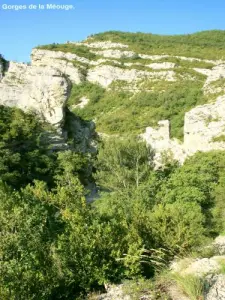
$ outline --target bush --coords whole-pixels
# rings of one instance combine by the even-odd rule
[[[171,204],[160,204],[155,206],[151,215],[151,226],[153,237],[155,241],[155,246],[167,249],[175,253],[179,252],[181,253],[191,249],[204,243],[205,239],[204,217],[201,210],[200,206],[196,203],[192,203],[178,202],[178,201]]]

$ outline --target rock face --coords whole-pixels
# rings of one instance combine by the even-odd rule
[[[15,106],[24,110],[36,111],[44,120],[54,125],[59,126],[63,122],[64,114],[64,109],[70,90],[70,83],[59,70],[48,67],[43,67],[29,66],[25,64],[10,62],[8,70],[0,81],[0,104],[13,107]]]
[[[160,80],[175,81],[175,73],[171,70],[166,70],[174,67],[174,63],[154,63],[147,66],[149,68],[157,70],[156,72],[138,70],[134,68],[130,69],[125,69],[109,65],[112,63],[122,64],[119,62],[102,58],[95,61],[91,61],[87,59],[71,53],[66,53],[59,51],[53,51],[37,49],[33,49],[31,57],[32,57],[32,66],[53,66],[63,72],[73,83],[78,84],[85,80],[95,83],[97,83],[106,88],[114,81],[121,80],[131,83],[146,78],[154,80]],[[125,56],[131,58],[136,54],[132,52],[117,50],[106,50],[102,51],[93,51],[93,52],[106,58],[120,58]],[[80,66],[74,63],[75,61],[81,64]],[[82,71],[86,71],[84,76]],[[134,63],[129,65],[134,66]]]
[[[213,245],[216,250],[220,255],[224,255],[225,253],[225,236],[218,236],[215,240]]]
[[[225,141],[216,142],[216,138],[221,137],[225,134],[225,117],[224,113],[225,105],[225,96],[222,96],[217,99],[216,103],[212,104],[208,104],[194,108],[185,115],[184,132],[184,147],[188,153],[193,154],[198,151],[223,150],[225,149]]]
[[[205,297],[205,300],[224,300],[225,298],[225,276],[221,274],[219,275],[215,275],[210,281],[210,287],[208,292]]]
[[[216,81],[225,78],[225,61],[216,61],[180,56],[140,54],[130,50],[128,45],[106,41],[94,42],[90,37],[87,41],[76,43],[68,42],[70,48],[80,46],[87,47],[87,53],[96,53],[95,59],[91,60],[73,53],[52,50],[38,49],[33,49],[31,56],[31,66],[10,62],[8,68],[4,71],[4,61],[0,58],[0,105],[15,106],[25,110],[34,110],[49,123],[60,127],[64,120],[64,108],[70,93],[71,84],[79,84],[85,81],[96,83],[109,90],[113,82],[125,82],[124,90],[128,90],[134,93],[142,90],[146,79],[151,93],[151,83],[161,81],[173,82],[179,79],[178,64],[174,63],[174,59],[195,62],[207,63],[211,64],[209,69],[190,67],[193,72],[201,73],[207,77],[203,88],[205,92],[218,92],[217,85],[213,90],[213,85]],[[168,120],[160,121],[157,128],[148,127],[142,137],[155,151],[156,168],[161,165],[166,155],[183,163],[188,156],[192,155],[198,151],[225,150],[225,95],[218,98],[216,103],[199,106],[186,113],[184,128],[184,142],[182,143],[175,139],[170,139],[170,125]],[[87,97],[82,97],[78,107],[83,108],[88,102]],[[74,126],[79,127],[75,121]],[[125,57],[128,62],[123,62]]]
[[[143,78],[158,79],[170,81],[175,81],[174,75],[173,71],[150,72],[137,70],[133,69],[129,70],[124,70],[118,67],[109,66],[105,65],[102,65],[89,70],[87,77],[87,80],[94,83],[98,83],[102,86],[104,87],[108,87],[113,81],[119,80],[123,81],[130,82],[130,83],[135,81],[140,80]]]
[[[221,64],[212,68],[212,70],[207,69],[195,68],[194,69],[194,70],[207,76],[207,81],[206,79],[205,86],[206,86],[210,83],[217,80],[221,78],[225,78],[225,64]]]
[[[81,70],[76,66],[72,63],[75,61],[85,64],[89,63],[89,60],[80,57],[75,54],[61,52],[59,51],[53,51],[45,50],[33,49],[31,56],[32,60],[32,66],[39,66],[46,67],[50,66],[50,67],[54,66],[54,68],[59,70],[69,78],[73,83],[78,84],[82,82],[84,78],[83,77]]]
[[[207,152],[213,150],[225,150],[225,96],[220,96],[215,103],[198,106],[185,114],[184,129],[184,141],[182,144],[175,139],[170,139],[170,131],[169,129],[170,125],[168,120],[160,121],[157,128],[147,127],[145,133],[140,136],[150,145],[152,146],[155,151],[155,159],[156,167],[162,165],[165,154],[172,157],[181,163],[183,163],[187,157],[194,154],[199,151]]]
[[[70,42],[68,43],[79,45],[84,45],[90,48],[97,48],[106,49],[110,49],[117,48],[115,49],[122,48],[128,48],[128,45],[123,44],[119,43],[114,43],[110,41],[104,41],[102,42],[98,42],[84,43],[86,42],[78,43],[76,42],[72,43],[74,42]],[[91,40],[91,38],[88,39]]]
[[[158,128],[147,127],[145,133],[140,136],[154,149],[155,153],[154,159],[156,168],[161,166],[164,162],[164,158],[169,157],[172,159],[178,160],[181,163],[183,163],[187,155],[187,154],[184,148],[184,145],[179,143],[179,141],[175,139],[170,139],[170,124],[168,120],[163,120],[159,122],[158,123]]]
[[[85,97],[81,97],[80,100],[79,104],[72,106],[72,108],[78,108],[83,109],[89,102],[91,100]]]
[[[201,277],[203,277],[208,274],[213,274],[220,271],[221,267],[220,261],[225,261],[225,256],[214,256],[210,258],[203,258],[195,259],[187,258],[183,259],[178,262],[174,262],[171,266],[172,271],[176,273],[178,273],[183,276],[186,275],[193,275]]]
[[[132,58],[136,56],[135,52],[131,51],[124,51],[112,49],[106,49],[108,50],[98,51],[92,51],[96,54],[102,56],[106,58],[114,58],[118,59],[125,58]]]

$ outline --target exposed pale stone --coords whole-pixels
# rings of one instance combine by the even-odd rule
[[[202,277],[208,274],[215,274],[215,273],[220,271],[221,267],[221,261],[225,261],[225,256],[214,256],[210,258],[196,258],[198,259],[190,258],[185,258],[178,261],[174,261],[171,265],[171,268],[172,272],[178,273],[181,275],[193,275],[197,276]]]
[[[94,53],[98,55],[100,55],[106,58],[114,58],[118,59],[125,58],[132,58],[136,56],[137,54],[135,52],[131,51],[124,51],[112,49],[106,49],[108,50],[96,51],[91,51]]]
[[[205,297],[205,300],[224,300],[225,298],[225,276],[221,274],[219,275],[212,276],[214,277],[207,281],[209,281],[210,287]]]
[[[48,122],[55,125],[60,125],[63,121],[64,114],[63,109],[69,94],[70,84],[66,78],[64,77],[62,73],[55,69],[47,67],[32,67],[25,64],[21,64],[10,62],[8,70],[0,83],[0,104],[13,107],[15,106],[24,110],[32,110],[36,112]]]
[[[140,136],[150,145],[152,146],[155,151],[155,159],[156,167],[163,163],[164,153],[171,153],[173,158],[182,163],[184,162],[187,157],[192,155],[199,151],[207,152],[213,150],[225,150],[225,141],[215,142],[213,138],[225,136],[225,95],[218,97],[216,103],[197,106],[185,114],[184,127],[184,143],[182,144],[175,139],[170,139],[169,134],[169,121],[160,121],[158,128],[147,127],[145,133]]]
[[[44,59],[33,64],[31,65],[36,66],[43,66],[41,67],[48,66],[54,66],[54,68],[60,70],[62,73],[67,75],[72,82],[76,84],[80,84],[85,78],[82,75],[81,69],[73,65],[73,63],[69,61],[65,60],[48,58],[49,59]]]
[[[154,160],[156,167],[156,168],[163,164],[164,156],[169,156],[174,159],[180,161],[178,162],[183,163],[186,157],[187,156],[184,148],[182,144],[179,143],[179,141],[170,139],[170,125],[168,120],[166,120],[158,122],[158,126],[157,128],[147,127],[145,133],[140,136],[155,150],[155,153]]]
[[[155,70],[162,69],[171,69],[175,67],[175,63],[167,62],[164,62],[160,63],[154,63],[147,65],[149,67],[153,69],[157,69]]]
[[[124,44],[118,43],[114,43],[110,41],[96,42],[89,43],[88,40],[85,42],[78,43],[74,42],[68,42],[70,43],[78,45],[82,45],[86,46],[90,48],[98,48],[105,49],[122,48],[128,48],[129,46]]]
[[[213,244],[213,245],[215,249],[220,255],[225,254],[225,236],[218,236],[215,240]]]
[[[91,100],[85,97],[82,97],[80,100],[79,104],[73,105],[72,108],[74,109],[75,108],[79,108],[83,109],[88,103],[88,102]]]
[[[33,109],[42,113],[47,120],[52,123],[60,123],[63,118],[63,106],[68,96],[69,84],[70,79],[73,83],[79,84],[84,80],[99,84],[106,88],[115,80],[126,81],[128,89],[135,91],[139,91],[141,86],[137,86],[145,79],[175,81],[176,79],[176,74],[174,70],[167,70],[175,67],[175,64],[171,62],[156,62],[144,66],[157,70],[156,71],[146,70],[128,69],[107,65],[108,62],[120,65],[122,63],[118,59],[125,57],[131,58],[138,56],[143,59],[158,60],[162,60],[165,58],[177,58],[190,61],[202,61],[212,63],[216,65],[212,70],[195,68],[195,70],[207,76],[205,87],[209,86],[210,83],[225,76],[225,64],[221,61],[202,60],[197,58],[165,55],[152,55],[138,54],[132,51],[127,51],[128,45],[119,44],[110,42],[96,42],[90,43],[89,39],[87,43],[76,43],[91,47],[92,51],[108,58],[102,58],[95,61],[91,61],[75,54],[39,49],[32,50],[32,67],[22,64],[17,64],[11,63],[9,70],[4,77],[0,85],[0,92],[3,95],[1,101],[11,106],[15,105],[24,109]],[[225,96],[219,98],[215,104],[209,104],[197,107],[185,114],[184,135],[184,144],[174,139],[170,139],[169,132],[169,123],[164,121],[159,124],[159,128],[147,128],[143,137],[155,150],[155,158],[158,165],[166,152],[183,164],[186,157],[200,151],[207,151],[215,149],[225,149],[225,142],[213,142],[213,139],[225,134],[225,116],[222,115],[225,108]],[[130,67],[134,65],[142,65],[141,60],[137,62],[123,64]],[[77,107],[82,107],[87,103],[87,99],[83,99]],[[1,65],[0,76],[3,74]],[[100,47],[102,51],[97,51]],[[113,60],[109,58],[117,58]],[[54,65],[54,69],[50,66]]]
[[[212,70],[208,69],[194,68],[194,70],[207,76],[208,77],[206,83],[207,84],[213,81],[215,81],[221,78],[225,78],[225,64],[221,64],[212,68]]]
[[[51,65],[52,67],[52,63],[57,64],[58,60],[61,65],[61,61],[63,62],[64,60],[63,68],[65,67],[67,63],[69,63],[77,61],[81,63],[81,64],[88,65],[96,66],[106,62],[112,62],[120,64],[120,62],[116,60],[101,58],[95,61],[92,61],[83,57],[81,57],[75,54],[62,52],[63,51],[53,51],[41,49],[34,49],[32,50],[31,59],[32,65],[36,65],[40,66],[41,65]]]
[[[225,96],[222,96],[217,99],[216,103],[212,104],[208,104],[196,107],[185,114],[184,129],[184,148],[189,154],[193,154],[198,151],[223,150],[225,149],[225,142],[213,142],[213,139],[217,137],[225,134],[225,113],[224,115],[225,107]]]
[[[63,59],[71,61],[74,60],[78,61],[85,64],[89,64],[90,62],[89,60],[83,57],[81,57],[75,54],[62,52],[60,51],[55,51],[39,49],[33,49],[31,54],[32,64],[33,65],[39,64],[38,61],[46,61],[49,59]]]
[[[102,65],[88,70],[87,80],[94,83],[98,83],[104,87],[108,87],[113,81],[118,80],[123,80],[129,82],[136,81],[143,78],[157,80],[162,79],[170,81],[175,81],[175,73],[172,71],[151,72],[136,70],[137,69],[126,70],[116,67],[106,65]]]
[[[222,64],[225,63],[225,61],[221,60],[211,60],[195,58],[191,57],[177,56],[162,54],[164,55],[152,55],[142,54],[138,54],[139,57],[144,59],[157,60],[161,60],[165,58],[175,58],[192,62],[196,61],[197,62],[203,62],[210,63],[216,65]]]

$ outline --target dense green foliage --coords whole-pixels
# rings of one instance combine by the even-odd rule
[[[74,85],[70,96],[69,105],[78,104],[81,97],[85,96],[90,99],[89,103],[82,109],[77,108],[73,111],[83,118],[89,120],[95,120],[97,127],[97,131],[112,134],[140,133],[145,131],[145,128],[149,126],[156,126],[158,121],[168,119],[171,121],[171,135],[180,139],[183,137],[183,131],[184,117],[185,113],[197,105],[203,104],[207,101],[203,94],[201,87],[201,82],[184,80],[178,83],[167,83],[159,85],[155,91],[150,92],[142,91],[134,95],[129,92],[117,89],[105,90],[97,85],[89,83],[84,83],[80,85]]]
[[[151,277],[158,270],[161,260],[165,264],[176,254],[187,253],[224,230],[225,192],[224,180],[225,174],[225,152],[197,153],[180,167],[175,164],[167,164],[164,168],[155,170],[152,161],[152,151],[143,142],[131,137],[114,140],[108,139],[100,144],[97,159],[93,162],[90,156],[75,151],[49,152],[49,145],[42,140],[46,125],[37,120],[34,115],[24,113],[17,109],[0,107],[0,136],[1,140],[0,177],[0,298],[4,300],[26,299],[30,300],[71,299],[85,298],[86,293],[102,286],[108,282],[117,282],[124,279],[146,277]],[[96,181],[101,197],[90,204],[85,200],[87,177],[92,162]]]
[[[20,110],[16,109],[11,109],[1,106],[0,111],[0,178],[14,187],[23,186],[31,182],[35,179],[46,180],[50,183],[52,179],[53,159],[52,155],[47,155],[48,148],[41,141],[44,130],[44,126],[38,121],[36,119],[34,115],[24,113]]]
[[[143,181],[145,181],[152,167],[150,162],[152,161],[152,155],[151,150],[143,143],[141,143],[137,140],[139,139],[132,138],[124,140],[119,140],[116,142],[112,140],[108,143],[103,144],[103,147],[99,150],[98,159],[96,166],[96,174],[97,182],[100,186],[105,188],[109,190],[117,190],[123,188],[128,189],[134,186],[138,187]],[[107,181],[105,180],[107,177]]]
[[[166,54],[178,56],[194,57],[204,59],[225,59],[225,30],[212,30],[210,31],[204,31],[191,34],[177,35],[160,35],[148,33],[143,33],[137,32],[137,33],[114,31],[110,31],[92,35],[86,42],[108,41],[126,44],[130,47],[127,49],[137,52],[135,53],[152,54]],[[74,53],[82,57],[85,57],[91,60],[95,59],[96,55],[90,52],[89,48],[82,45],[77,45],[69,43],[67,44],[56,44],[55,43],[48,45],[40,46],[37,48],[42,49],[67,52]]]
[[[132,33],[126,32],[112,31],[101,33],[91,36],[90,42],[97,41],[108,41],[117,42],[121,43],[128,44],[130,49],[136,51],[137,53],[152,54],[168,54],[181,56],[202,58],[213,59],[225,59],[225,31],[221,30],[213,30],[211,31],[205,31],[192,34],[180,35],[161,35],[146,33]]]
[[[54,176],[56,176],[61,167],[61,154],[59,154],[59,161],[57,164],[57,154],[49,149],[52,147],[48,140],[50,138],[48,133],[52,132],[54,135],[54,129],[50,126],[39,121],[33,113],[27,114],[20,110],[15,108],[11,108],[0,106],[0,179],[14,188],[23,187],[35,180],[44,180],[51,188],[54,184]],[[80,174],[80,179],[84,179],[86,175],[83,169],[87,167],[87,163],[82,154],[77,154],[77,161],[79,161],[79,169],[75,170]],[[65,159],[72,160],[75,164],[73,154],[69,153]]]

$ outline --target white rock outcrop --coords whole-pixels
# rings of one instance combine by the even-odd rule
[[[191,110],[185,114],[184,127],[184,147],[186,152],[191,155],[199,151],[223,150],[225,149],[225,142],[215,142],[214,139],[221,136],[225,135],[225,113],[224,115],[225,107],[225,96],[220,96],[215,103],[198,106]]]
[[[225,298],[225,275],[221,274],[213,276],[214,277],[209,280],[209,289],[205,297],[205,300],[224,300]]]
[[[162,71],[154,72],[142,71],[134,69],[123,69],[121,68],[108,65],[101,65],[94,68],[89,69],[87,76],[87,80],[94,83],[97,83],[104,87],[108,87],[112,82],[118,80],[122,80],[128,82],[133,82],[142,79],[162,80],[163,79],[169,81],[175,81],[175,73],[172,71]]]
[[[214,274],[218,272],[220,272],[221,266],[221,262],[225,260],[225,256],[214,256],[210,258],[199,258],[195,259],[189,258],[184,258],[177,262],[173,262],[172,266],[171,264],[171,268],[172,272],[174,272],[178,273],[183,276],[186,275],[194,275],[200,277],[202,277],[208,274]]]
[[[176,80],[174,71],[166,69],[174,68],[174,63],[165,62],[161,63],[155,63],[145,66],[156,70],[155,72],[150,70],[149,71],[145,71],[134,69],[127,69],[119,68],[121,62],[114,60],[110,60],[102,58],[95,61],[91,61],[85,58],[80,57],[75,54],[58,51],[54,51],[38,49],[33,49],[31,57],[32,59],[32,66],[54,66],[54,68],[58,69],[67,76],[74,84],[79,84],[86,79],[91,82],[100,84],[104,87],[108,87],[114,80],[121,80],[129,82],[136,81],[140,79],[145,79],[174,81]],[[133,52],[117,50],[112,50],[108,49],[100,52],[94,52],[105,57],[113,57],[120,58],[124,56],[128,57],[132,57],[136,54]],[[88,75],[85,79],[82,70],[85,66],[74,64],[76,62],[86,65],[85,75]],[[110,63],[118,64],[118,67],[110,65]],[[126,63],[126,65],[132,66],[133,64]]]
[[[72,106],[72,109],[78,108],[83,109],[89,102],[91,100],[85,97],[82,97],[79,102],[78,104]]]
[[[123,51],[116,49],[106,49],[108,50],[95,51],[93,50],[92,52],[98,55],[102,56],[106,58],[114,58],[118,59],[125,58],[132,58],[138,55],[135,52],[131,51]]]
[[[0,104],[3,105],[12,107],[14,106],[27,111],[34,111],[40,115],[43,119],[52,124],[58,126],[63,122],[64,114],[64,107],[69,94],[70,84],[68,81],[60,71],[49,67],[37,67],[11,62],[9,64],[9,68],[0,82]]]
[[[83,59],[74,54],[61,52],[59,51],[53,51],[45,50],[33,49],[32,52],[31,56],[32,60],[32,66],[50,67],[54,66],[54,68],[60,70],[63,74],[67,75],[72,82],[76,84],[80,84],[84,79],[84,77],[81,70],[82,66],[80,68],[73,64],[73,61],[77,60],[78,62],[85,63],[89,63],[89,60]]]
[[[218,86],[219,87],[215,87],[213,86],[214,82],[215,82],[221,79],[225,79],[225,65],[224,63],[222,64],[217,65],[210,70],[211,69],[208,69],[194,68],[194,70],[206,76],[207,76],[207,78],[203,87],[204,92],[207,93],[218,93],[222,91],[224,91],[225,93],[224,87]]]
[[[72,61],[76,60],[77,61],[85,64],[89,64],[90,62],[88,59],[84,58],[72,53],[59,51],[38,49],[33,49],[31,54],[32,64],[33,65],[42,64],[47,63],[49,59],[58,59]]]
[[[157,70],[164,69],[173,69],[175,67],[175,63],[169,62],[164,62],[160,63],[152,63],[147,65],[147,67]]]
[[[225,253],[225,236],[219,235],[221,236],[218,236],[215,240],[213,244],[214,249],[221,255],[224,255]]]
[[[181,143],[175,139],[170,139],[170,125],[168,120],[160,121],[157,128],[147,127],[145,133],[140,136],[155,150],[155,159],[156,167],[162,165],[165,156],[171,156],[182,164],[188,156],[192,155],[199,151],[207,152],[213,150],[225,150],[225,142],[223,139],[223,135],[225,139],[225,95],[219,97],[215,103],[198,106],[186,113],[184,123],[184,142]],[[216,141],[221,138],[221,141]]]
[[[86,42],[76,43],[78,42],[68,42],[72,44],[85,46],[91,48],[97,48],[106,49],[110,49],[117,48],[115,49],[124,48],[128,48],[129,46],[124,44],[111,42],[111,41],[96,42],[92,42],[90,43],[88,39]]]
[[[4,75],[3,63],[0,63],[0,104],[11,106],[16,106],[25,110],[35,110],[47,121],[55,125],[63,123],[63,112],[70,90],[70,82],[77,84],[87,81],[98,84],[107,89],[113,81],[122,81],[127,82],[127,89],[132,92],[140,91],[143,80],[156,81],[160,80],[177,81],[175,62],[169,62],[169,58],[176,58],[189,61],[206,62],[216,65],[211,69],[194,68],[194,70],[207,76],[204,87],[205,91],[213,82],[225,77],[225,63],[221,61],[202,60],[198,58],[184,57],[180,56],[139,54],[129,50],[129,46],[124,44],[108,42],[94,42],[90,39],[84,42],[74,44],[88,47],[92,52],[102,56],[92,60],[73,54],[60,51],[49,50],[39,49],[33,49],[31,56],[31,66],[11,62],[7,71]],[[168,120],[160,121],[157,128],[148,127],[142,137],[155,149],[155,160],[157,167],[161,164],[166,154],[183,163],[188,156],[192,155],[198,151],[225,150],[225,143],[221,137],[225,136],[225,96],[220,96],[215,103],[199,106],[186,113],[184,124],[184,142],[182,143],[175,139],[170,139],[170,125]],[[125,58],[141,58],[137,61],[135,60],[124,64],[120,59]],[[88,99],[82,98],[78,105],[81,109],[88,103]],[[143,64],[146,59],[151,61]],[[143,65],[144,70],[140,69]]]
[[[173,159],[177,160],[181,163],[183,163],[187,155],[183,146],[179,141],[174,139],[170,139],[170,124],[168,120],[163,120],[159,122],[158,121],[158,126],[157,128],[147,127],[145,133],[140,136],[155,150],[154,160],[156,167],[156,168],[163,164],[164,160],[164,157],[168,157],[169,156]]]

